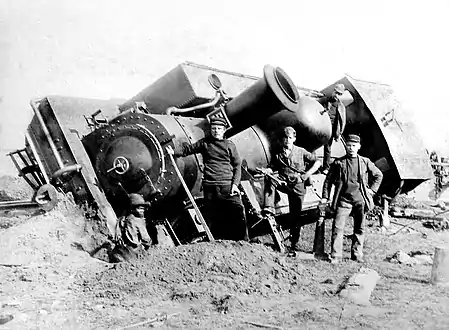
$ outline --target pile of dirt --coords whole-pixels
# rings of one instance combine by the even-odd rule
[[[27,214],[0,217],[0,225],[8,224],[0,227],[0,319],[7,321],[6,328],[15,329],[46,328],[89,328],[79,324],[76,310],[78,305],[77,297],[71,294],[71,290],[74,285],[74,275],[80,269],[95,269],[105,264],[89,255],[88,249],[93,247],[95,241],[100,236],[94,231],[92,222],[84,217],[84,212],[69,199],[61,198],[56,208],[47,213],[35,215]]]
[[[64,198],[61,194],[57,206],[50,212],[36,215],[5,217],[0,217],[0,263],[7,264],[25,264],[27,265],[35,263],[50,262],[56,264],[67,262],[66,256],[86,258],[91,256],[85,252],[95,247],[101,239],[105,239],[103,235],[95,231],[95,224],[90,220],[85,218],[84,211],[77,206],[70,199]]]
[[[30,200],[34,193],[33,189],[29,186],[23,178],[5,175],[0,177],[0,201],[25,200]]]
[[[155,300],[168,299],[179,301],[203,299],[215,300],[226,295],[255,294],[263,296],[288,294],[300,282],[311,279],[311,274],[300,265],[293,266],[287,262],[285,257],[263,245],[243,242],[217,241],[213,243],[201,243],[181,246],[170,249],[155,248],[139,254],[137,258],[129,263],[121,263],[88,279],[84,277],[79,283],[85,293],[92,292],[96,299],[104,300],[103,304],[112,297],[123,304],[131,304],[145,296],[147,301]]]

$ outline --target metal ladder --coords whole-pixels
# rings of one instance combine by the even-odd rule
[[[47,183],[36,161],[25,147],[9,153],[7,154],[11,159],[13,163],[18,171],[20,177],[23,177],[26,182],[36,191],[38,188]],[[20,161],[22,164],[21,166]]]

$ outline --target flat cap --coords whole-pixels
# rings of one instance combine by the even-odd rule
[[[350,134],[346,140],[346,142],[351,142],[360,143],[360,141],[361,141],[359,136],[354,134]]]
[[[334,88],[335,91],[341,93],[342,95],[345,91],[346,90],[344,85],[340,83],[338,84],[336,84]]]
[[[210,125],[218,125],[225,126],[226,128],[227,124],[224,118],[218,117],[212,117],[210,121]]]
[[[296,137],[296,132],[294,128],[290,126],[288,126],[283,129],[283,136],[286,137]]]
[[[133,193],[129,195],[130,205],[135,207],[140,206],[149,206],[150,204],[150,203],[145,201],[142,195],[135,193]]]

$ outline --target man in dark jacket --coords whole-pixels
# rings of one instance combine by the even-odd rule
[[[333,200],[331,204],[331,208],[336,211],[332,229],[331,258],[331,263],[337,263],[342,260],[343,240],[345,223],[351,212],[354,220],[354,229],[351,252],[351,259],[359,262],[363,262],[363,251],[365,220],[365,211],[373,208],[373,196],[377,191],[381,183],[383,176],[382,172],[367,158],[357,155],[361,146],[360,141],[360,137],[356,135],[349,135],[346,143],[347,155],[333,162],[326,177],[323,187],[322,203],[327,203],[332,185],[335,184],[335,188]]]
[[[171,148],[166,149],[178,157],[182,157],[197,153],[203,155],[204,170],[202,183],[204,196],[204,207],[203,211],[211,231],[215,238],[238,240],[248,240],[248,235],[245,212],[238,187],[241,177],[241,160],[234,143],[223,136],[226,130],[226,121],[221,118],[212,118],[210,124],[211,135],[191,145],[186,145],[180,150],[173,151]]]
[[[123,219],[123,230],[122,237],[124,244],[134,250],[138,248],[141,244],[146,251],[150,246],[152,244],[152,240],[149,235],[147,229],[147,225],[145,216],[145,212],[149,205],[140,194],[133,193],[129,195],[129,202],[130,204],[129,215]]]
[[[346,122],[346,109],[344,105],[340,99],[345,91],[345,85],[341,84],[336,84],[333,92],[331,96],[324,97],[317,100],[323,105],[324,109],[328,114],[331,121],[331,128],[332,126],[331,136],[327,144],[324,145],[324,150],[323,163],[322,170],[324,174],[327,174],[330,165],[331,155],[331,148],[334,140],[338,141],[340,137],[344,130]]]
[[[282,144],[280,150],[273,155],[269,169],[261,169],[262,172],[270,174],[274,171],[278,171],[278,177],[282,184],[275,187],[288,195],[289,208],[291,247],[290,248],[292,252],[299,251],[298,243],[300,234],[301,224],[299,219],[306,190],[305,183],[307,179],[319,169],[321,164],[315,155],[300,147],[294,145],[296,138],[296,130],[289,126],[284,128],[282,136]],[[273,185],[268,182],[265,191],[265,207],[264,212],[268,211],[274,214],[274,208],[275,190]]]

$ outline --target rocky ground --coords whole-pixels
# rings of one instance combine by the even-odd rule
[[[128,263],[111,264],[90,256],[103,257],[102,251],[93,251],[98,238],[92,224],[69,199],[63,198],[55,209],[45,214],[10,212],[0,213],[0,329],[144,329],[150,327],[173,329],[248,329],[260,327],[275,329],[350,329],[355,328],[392,329],[446,329],[449,322],[449,289],[429,284],[434,247],[449,243],[448,232],[424,227],[420,218],[400,216],[392,219],[389,230],[379,230],[377,217],[370,219],[366,243],[367,267],[379,272],[380,278],[371,296],[370,305],[361,306],[351,303],[337,294],[343,281],[360,269],[361,265],[348,260],[336,265],[310,258],[313,242],[314,224],[305,226],[301,235],[303,252],[294,258],[274,251],[270,245],[223,241],[185,245],[174,248],[154,248]],[[416,207],[433,212],[442,211],[425,204],[402,199],[397,203],[401,207]],[[344,247],[349,258],[351,228],[349,223]],[[331,222],[327,221],[326,248],[328,248]],[[13,179],[0,179],[3,187]],[[28,194],[22,191],[20,197]]]

